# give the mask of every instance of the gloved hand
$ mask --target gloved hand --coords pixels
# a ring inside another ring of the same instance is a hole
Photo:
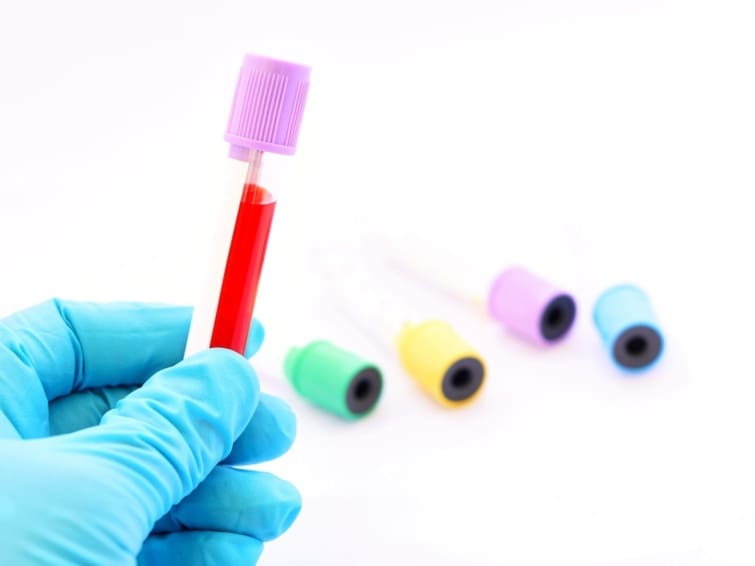
[[[283,534],[300,511],[300,497],[294,487],[270,474],[231,467],[269,460],[287,451],[293,441],[296,425],[292,411],[281,401],[260,393],[258,382],[247,360],[229,350],[211,349],[182,361],[192,312],[187,308],[122,303],[109,305],[51,301],[0,321],[0,563],[6,565],[211,565],[256,564],[263,542]]]

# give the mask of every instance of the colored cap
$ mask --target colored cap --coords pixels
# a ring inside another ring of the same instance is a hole
[[[572,296],[521,267],[511,267],[502,272],[491,285],[488,296],[488,309],[491,316],[514,334],[537,345],[548,345],[556,342],[565,336],[573,325],[576,315],[576,304]]]
[[[633,370],[645,369],[654,363],[661,355],[663,348],[663,339],[648,296],[640,289],[632,285],[619,285],[604,291],[595,303],[593,314],[594,322],[604,344],[616,363],[623,368]]]
[[[429,320],[418,324],[407,324],[401,331],[397,340],[400,360],[404,368],[432,398],[447,406],[458,406],[474,399],[483,385],[485,374],[485,366],[479,354],[457,334],[448,323],[437,320]]]
[[[295,151],[309,86],[310,67],[255,55],[246,55],[239,75],[228,125],[224,139],[231,144],[229,154],[232,158],[247,161],[250,148],[282,154],[293,155]]]
[[[323,409],[345,418],[353,419],[365,416],[375,407],[381,395],[383,382],[381,373],[377,366],[354,353],[338,347],[327,341],[314,341],[305,346],[292,348],[286,356],[284,363],[284,372],[298,394]]]

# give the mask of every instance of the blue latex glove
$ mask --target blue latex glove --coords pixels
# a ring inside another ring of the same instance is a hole
[[[16,566],[31,564],[76,565],[227,565],[256,563],[264,542],[280,535],[290,526],[300,510],[300,496],[294,487],[270,474],[230,466],[267,461],[285,452],[292,443],[296,427],[294,415],[282,401],[260,394],[258,382],[248,361],[227,349],[211,349],[182,361],[192,312],[187,308],[121,303],[108,305],[51,301],[0,321],[0,563]]]

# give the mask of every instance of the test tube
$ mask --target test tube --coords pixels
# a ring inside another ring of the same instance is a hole
[[[399,303],[388,288],[377,283],[375,277],[356,260],[348,255],[331,253],[317,256],[319,266],[328,283],[328,288],[334,293],[337,307],[390,355],[397,355],[403,368],[432,399],[447,407],[459,407],[477,398],[484,384],[486,373],[486,365],[482,357],[469,343],[464,340],[448,322],[438,319],[420,316],[416,309]]]
[[[496,273],[492,272],[486,273],[484,267],[469,265],[416,240],[404,239],[399,243],[382,236],[372,234],[364,238],[372,253],[379,255],[388,265],[401,274],[421,282],[470,307],[486,318],[492,318],[518,338],[539,346],[551,346],[565,338],[573,326],[577,312],[576,302],[571,294],[523,266],[511,265]],[[489,282],[488,288],[484,289],[485,282]]]
[[[275,161],[268,159],[268,154],[291,155],[295,153],[309,86],[310,67],[251,54],[245,57],[239,75],[225,137],[230,146],[229,157],[247,163],[247,171],[241,194],[218,297],[209,345],[230,349],[244,355],[277,199],[278,187],[275,182]]]
[[[600,252],[592,233],[576,229],[571,234],[572,240],[567,245],[576,251],[570,263],[581,290],[581,295],[592,303],[592,321],[597,338],[602,342],[603,350],[623,375],[639,376],[657,364],[664,355],[666,345],[662,326],[651,298],[653,273],[649,271],[643,255],[635,253],[637,244],[633,238],[628,247],[623,248],[610,241],[610,254],[604,249]]]
[[[298,397],[326,412],[348,421],[356,421],[372,413],[380,400],[383,389],[383,374],[378,365],[355,350],[327,339],[307,339],[303,337],[313,335],[307,330],[302,331],[302,321],[297,318],[287,321],[285,316],[275,318],[271,340],[266,340],[264,350],[258,354],[256,346],[262,343],[266,333],[262,324],[252,324],[245,356],[250,359],[254,356],[254,363],[257,373],[266,389],[271,389],[281,395],[293,390]]]
[[[365,417],[372,412],[380,399],[383,388],[383,375],[378,365],[350,349],[338,345],[329,340],[314,340],[304,344],[298,345],[289,349],[285,356],[284,365],[285,376],[299,396],[324,410],[348,420],[354,420]]]

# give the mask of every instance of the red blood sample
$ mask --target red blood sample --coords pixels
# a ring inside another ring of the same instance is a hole
[[[256,185],[246,184],[244,189],[236,220],[223,279],[210,346],[228,348],[243,355],[252,319],[254,306],[275,207],[275,199],[267,190]]]

